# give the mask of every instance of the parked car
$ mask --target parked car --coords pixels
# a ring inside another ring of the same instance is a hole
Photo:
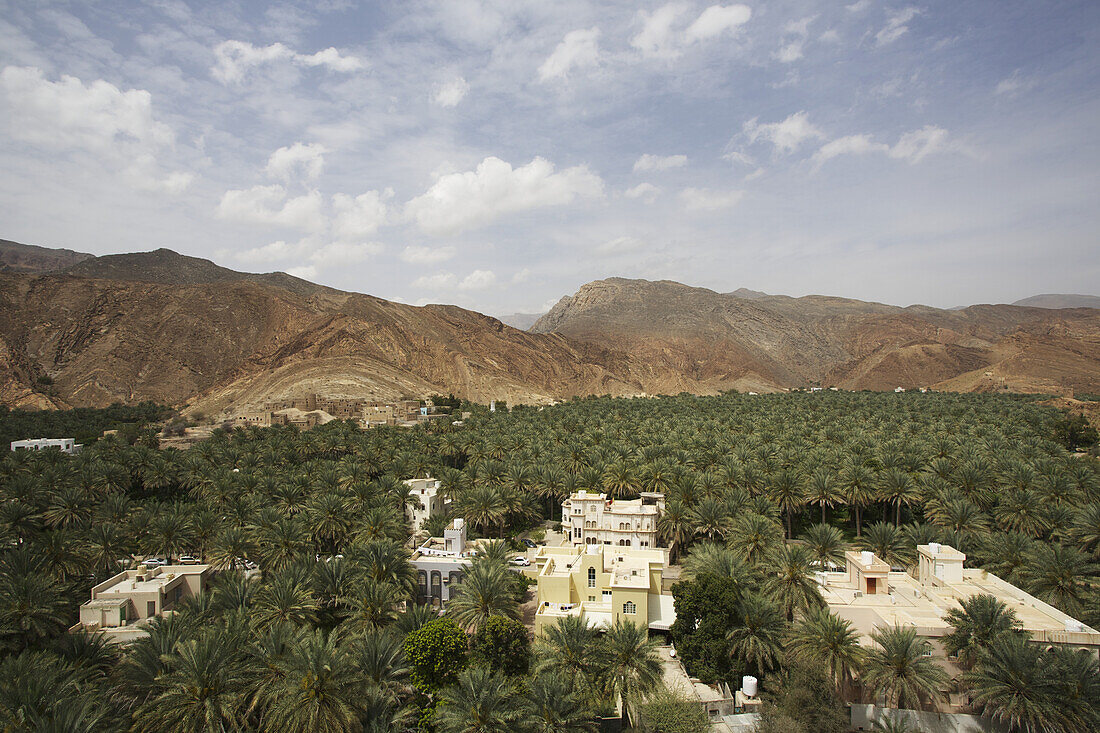
[[[167,561],[163,558],[159,557],[151,557],[145,559],[142,564],[147,568],[155,568],[167,565]]]
[[[177,563],[183,565],[194,565],[200,563],[199,559],[189,555],[183,555],[177,558]]]
[[[537,547],[537,544],[529,538],[522,538],[522,543],[527,547],[532,549]]]
[[[522,556],[517,556],[511,560],[511,563],[518,566],[530,566],[530,561],[526,557]]]

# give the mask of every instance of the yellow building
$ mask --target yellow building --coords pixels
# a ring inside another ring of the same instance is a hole
[[[662,595],[662,575],[667,562],[666,550],[660,549],[640,549],[600,545],[554,547],[540,546],[535,556],[538,607],[535,617],[535,634],[540,635],[545,627],[569,616],[582,616],[590,626],[606,628],[620,619],[626,619],[650,629],[667,630],[675,619],[672,595]]]

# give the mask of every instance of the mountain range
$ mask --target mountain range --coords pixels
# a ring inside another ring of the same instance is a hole
[[[815,385],[882,390],[919,387],[959,391],[1100,392],[1100,309],[983,305],[948,311],[924,306],[901,307],[826,296],[787,297],[746,290],[722,293],[672,282],[611,278],[590,283],[560,301],[526,331],[473,311],[446,305],[411,306],[321,286],[283,273],[246,274],[167,250],[103,257],[0,241],[0,404],[43,408],[100,405],[149,399],[214,414],[227,413],[305,391],[386,399],[447,391],[474,400],[538,403],[590,394],[714,393],[721,390],[770,391]]]

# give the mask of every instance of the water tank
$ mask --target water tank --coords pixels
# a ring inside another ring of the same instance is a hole
[[[457,530],[461,529],[464,525],[464,518],[456,518],[454,521],[454,528]]]
[[[1064,623],[1065,631],[1068,632],[1083,632],[1085,627],[1083,623],[1074,619],[1066,619]]]
[[[933,556],[938,555],[941,546],[940,543],[934,542],[930,542],[928,546],[930,552]]]
[[[751,698],[756,696],[758,689],[758,681],[756,677],[752,676],[743,676],[742,681],[742,691],[745,696]]]
[[[861,551],[861,560],[862,564],[867,565],[871,565],[874,561],[874,553],[871,551]]]

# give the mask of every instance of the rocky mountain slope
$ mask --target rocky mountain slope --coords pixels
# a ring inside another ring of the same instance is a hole
[[[0,240],[0,272],[46,273],[61,270],[95,256],[66,249],[54,249],[33,245],[27,245],[7,240]]]
[[[762,391],[816,384],[875,389],[924,386],[961,390],[1011,389],[1065,394],[1072,389],[1100,393],[1100,310],[1056,310],[1010,306],[976,306],[952,312],[918,306],[907,308],[829,297],[792,298],[742,290],[724,294],[671,282],[612,279],[590,283],[560,302],[526,333],[482,314],[451,306],[416,307],[324,287],[282,273],[244,274],[164,249],[139,254],[36,260],[37,272],[0,271],[0,404],[38,407],[93,406],[150,399],[216,414],[258,405],[268,399],[305,392],[390,398],[448,391],[474,400],[540,403],[585,394],[708,393],[731,388]]]
[[[1100,296],[1077,294],[1041,294],[1013,302],[1013,305],[1053,309],[1076,308],[1089,308],[1100,309]]]
[[[969,391],[1001,388],[1061,393],[1073,389],[1091,391],[1100,386],[1100,311],[1093,309],[1054,310],[1003,305],[944,310],[922,306],[900,307],[825,296],[795,298],[754,293],[748,299],[739,292],[725,294],[668,281],[654,282],[613,278],[586,284],[574,296],[564,298],[531,329],[534,333],[555,333],[640,357],[655,373],[678,374],[697,391],[729,388],[768,389],[814,384],[856,389],[887,389],[922,386]]]

